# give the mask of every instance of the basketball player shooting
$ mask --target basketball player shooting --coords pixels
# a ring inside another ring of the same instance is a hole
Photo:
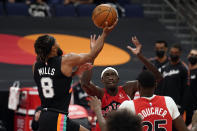
[[[47,35],[40,36],[36,41],[34,45],[35,51],[37,56],[37,60],[33,66],[33,73],[34,79],[38,88],[39,95],[41,100],[41,105],[43,109],[40,116],[39,123],[39,131],[86,131],[87,129],[75,123],[68,118],[68,107],[70,102],[71,94],[69,91],[71,86],[72,79],[73,73],[72,71],[74,67],[79,67],[82,65],[95,59],[103,48],[105,38],[107,37],[109,33],[113,30],[119,20],[117,19],[115,23],[109,28],[107,23],[101,35],[96,40],[96,35],[90,36],[90,53],[85,53],[79,54],[71,53],[64,55],[57,42],[54,37]],[[86,68],[81,68],[84,69]]]

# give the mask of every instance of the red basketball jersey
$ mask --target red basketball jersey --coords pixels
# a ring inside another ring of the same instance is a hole
[[[164,96],[154,96],[153,98],[149,100],[150,99],[144,98],[142,97],[135,100],[133,100],[135,108],[136,114],[137,114],[142,118],[143,124],[143,130],[146,131],[153,131],[164,130],[171,131],[172,129],[172,118],[166,105],[166,102]]]
[[[109,94],[108,94],[106,89],[104,89],[104,96],[102,98],[102,113],[105,118],[107,114],[107,113],[111,112],[113,110],[117,110],[121,103],[126,100],[130,100],[130,99],[126,93],[125,92],[122,86],[119,86],[118,89],[118,94],[117,92],[116,96],[112,96]],[[100,129],[98,123],[97,123],[96,127],[96,131],[100,131]]]

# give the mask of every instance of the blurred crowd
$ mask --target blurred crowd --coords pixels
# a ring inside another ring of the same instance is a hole
[[[50,17],[51,15],[51,8],[50,10],[51,5],[58,5],[56,4],[63,5],[69,5],[71,4],[75,6],[76,7],[81,4],[93,4],[98,5],[104,3],[110,4],[111,5],[115,8],[116,8],[120,18],[125,16],[125,12],[124,5],[126,4],[130,4],[130,0],[1,0],[2,2],[15,3],[24,3],[28,5],[29,5],[29,12],[30,16],[37,17]]]

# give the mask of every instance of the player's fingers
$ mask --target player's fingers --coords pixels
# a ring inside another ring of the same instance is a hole
[[[94,34],[93,40],[95,40],[96,36],[96,34]]]
[[[127,46],[128,49],[133,52],[135,49],[130,46]]]
[[[104,24],[106,28],[107,26],[108,28],[108,22],[106,20]]]

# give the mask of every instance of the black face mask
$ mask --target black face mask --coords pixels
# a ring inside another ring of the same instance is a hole
[[[165,52],[164,50],[156,50],[156,56],[160,58],[162,58],[164,56]]]
[[[57,53],[58,56],[62,56],[63,54],[63,52],[59,47]]]
[[[173,62],[177,62],[179,60],[179,56],[178,55],[174,55],[170,54],[171,61]]]
[[[188,62],[189,61],[191,65],[195,65],[197,62],[197,56],[191,56],[188,58]]]

